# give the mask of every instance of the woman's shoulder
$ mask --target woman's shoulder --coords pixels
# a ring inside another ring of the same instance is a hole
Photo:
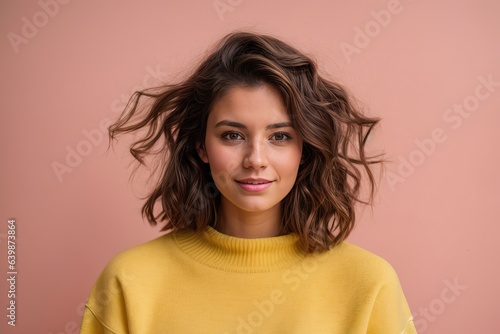
[[[397,275],[392,265],[384,258],[361,247],[346,241],[344,241],[318,257],[320,259],[325,262],[327,267],[337,272],[341,272],[345,275],[357,279],[361,279],[366,282],[372,280],[373,282],[388,281],[394,282],[398,280]]]
[[[156,267],[161,266],[163,262],[168,261],[168,256],[172,254],[172,251],[175,246],[175,241],[173,237],[173,233],[168,233],[153,239],[131,247],[124,250],[111,257],[103,270],[102,275],[119,277],[126,276],[130,273],[142,272],[152,270]]]
[[[347,241],[344,241],[334,247],[332,247],[328,253],[332,256],[347,260],[350,262],[358,263],[360,262],[367,263],[371,263],[375,265],[379,265],[384,266],[389,265],[388,261],[379,255],[366,249]]]

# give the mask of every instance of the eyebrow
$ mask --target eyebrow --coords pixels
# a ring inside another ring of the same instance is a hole
[[[223,120],[214,125],[216,126],[214,127],[225,126],[229,126],[244,129],[248,129],[246,128],[248,127],[241,123],[225,120]],[[292,123],[290,122],[279,122],[281,123],[276,123],[270,124],[266,126],[266,130],[273,129],[288,127],[293,127]]]

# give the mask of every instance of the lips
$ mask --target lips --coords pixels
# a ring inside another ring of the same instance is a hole
[[[237,183],[245,190],[251,192],[258,192],[262,191],[266,189],[272,185],[272,181],[266,179],[258,178],[245,178],[247,179],[236,180]]]
[[[260,184],[272,182],[270,180],[259,178],[256,179],[252,178],[248,178],[246,179],[239,180],[236,182],[247,184]]]

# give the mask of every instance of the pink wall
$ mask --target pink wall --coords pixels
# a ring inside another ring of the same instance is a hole
[[[76,333],[82,306],[99,272],[115,253],[159,235],[142,221],[139,213],[141,186],[129,184],[125,144],[106,155],[102,128],[115,116],[134,87],[153,84],[171,77],[196,60],[216,39],[238,27],[276,34],[315,56],[323,68],[351,88],[370,112],[385,119],[371,141],[376,148],[384,148],[395,163],[387,165],[374,210],[365,209],[351,241],[388,259],[398,271],[420,333],[500,333],[497,317],[500,289],[498,283],[500,177],[498,173],[498,133],[500,98],[500,2],[492,0],[472,1],[379,0],[375,1],[200,0],[196,1],[93,1],[31,0],[22,2],[4,0],[0,6],[1,56],[1,120],[0,267],[3,278],[6,272],[7,219],[17,218],[17,325],[14,329],[6,324],[7,289],[3,280],[0,296],[2,306],[0,328],[1,333]],[[56,175],[54,163],[63,169]]]

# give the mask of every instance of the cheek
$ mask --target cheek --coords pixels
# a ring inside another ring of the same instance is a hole
[[[296,149],[285,161],[289,162],[288,163],[288,164],[282,162],[283,167],[287,174],[291,183],[295,183],[302,156],[302,152],[300,149]]]
[[[282,157],[279,162],[280,162],[281,167],[282,166],[288,170],[293,171],[291,170],[296,170],[300,164],[302,156],[302,152],[301,147],[293,147],[287,152],[286,156]]]
[[[219,189],[223,188],[229,183],[230,179],[229,177],[234,170],[238,167],[234,152],[230,152],[219,147],[211,147],[207,147],[207,151],[209,158],[209,164],[212,176],[213,179]]]

